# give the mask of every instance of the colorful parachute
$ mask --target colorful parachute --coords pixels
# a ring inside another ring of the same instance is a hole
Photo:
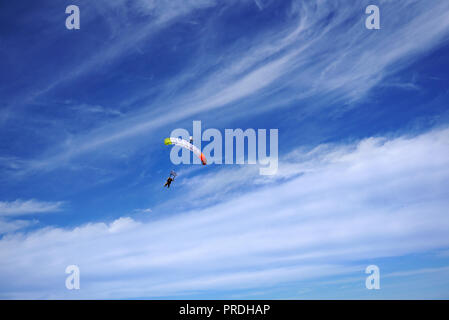
[[[166,138],[164,141],[165,145],[176,145],[187,149],[191,151],[197,156],[199,157],[203,165],[206,165],[207,163],[206,157],[204,155],[199,149],[192,144],[185,140],[179,138],[173,137],[169,137],[171,138]]]

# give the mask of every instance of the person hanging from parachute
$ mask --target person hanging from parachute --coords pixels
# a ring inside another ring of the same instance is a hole
[[[207,162],[206,158],[204,155],[197,147],[193,145],[193,139],[194,138],[190,137],[190,142],[187,141],[179,138],[173,137],[169,137],[171,138],[166,138],[164,141],[165,145],[176,145],[187,149],[191,151],[197,156],[200,158],[202,164],[206,166]],[[164,186],[165,187],[169,188],[171,183],[173,182],[175,177],[178,175],[172,170]]]
[[[164,186],[165,187],[170,188],[171,183],[172,183],[177,175],[175,171],[173,169],[170,173],[170,174]]]

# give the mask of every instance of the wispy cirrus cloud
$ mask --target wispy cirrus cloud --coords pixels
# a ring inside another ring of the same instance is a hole
[[[284,22],[267,31],[263,31],[247,41],[237,41],[228,47],[210,49],[218,51],[216,55],[199,50],[192,64],[177,75],[177,81],[169,80],[159,85],[160,95],[146,102],[145,97],[137,110],[108,123],[70,137],[70,143],[63,142],[51,148],[42,156],[28,163],[29,170],[46,170],[59,166],[84,153],[101,151],[132,138],[136,148],[147,139],[149,133],[164,126],[200,115],[207,117],[209,112],[228,108],[227,118],[234,120],[252,113],[267,112],[283,106],[279,101],[288,106],[305,98],[316,97],[324,101],[340,102],[345,108],[363,98],[386,77],[394,74],[417,59],[422,54],[440,45],[449,31],[449,4],[445,1],[436,1],[431,4],[415,1],[411,7],[408,1],[383,2],[382,29],[378,32],[364,29],[364,6],[348,6],[346,1],[332,1],[304,2],[293,2]],[[120,57],[128,46],[119,44],[110,49],[113,57]],[[280,90],[287,92],[289,99],[283,102],[276,97],[272,102],[269,97]],[[204,7],[219,6],[219,2],[205,2],[197,7],[192,5],[188,12]],[[320,110],[328,105],[304,106],[308,110]],[[87,66],[79,69],[88,72],[91,64],[97,65],[88,59]],[[253,99],[251,107],[244,103],[248,99]],[[392,18],[400,14],[404,19]],[[104,59],[102,50],[97,55]]]
[[[113,40],[103,44],[97,43],[98,47],[94,50],[89,50],[89,54],[81,59],[72,56],[72,61],[60,66],[57,71],[40,75],[43,81],[35,82],[28,88],[28,92],[23,92],[18,96],[12,98],[0,114],[0,125],[5,125],[20,115],[24,108],[35,100],[44,97],[60,86],[107,67],[108,64],[113,64],[125,56],[135,53],[139,50],[139,46],[153,36],[181,19],[186,18],[194,11],[212,7],[217,4],[217,0],[181,1],[176,0],[167,2],[163,1],[143,0],[132,2],[124,0],[112,2],[108,1],[98,1],[93,4],[89,1],[79,1],[78,6],[82,8],[84,28],[91,28],[99,17],[107,25],[109,30],[108,37]],[[56,48],[46,48],[44,46],[67,38],[67,34],[54,26],[59,23],[59,6],[51,6],[45,10],[46,14],[42,15],[42,11],[38,10],[27,14],[20,18],[21,22],[32,26],[35,21],[45,21],[45,31],[47,38],[52,41],[42,41],[36,48],[32,48],[31,52],[39,53],[36,51],[53,50]],[[144,17],[146,22],[130,26],[127,21],[136,17],[140,19]]]

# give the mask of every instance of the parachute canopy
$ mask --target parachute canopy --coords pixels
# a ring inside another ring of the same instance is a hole
[[[187,149],[191,151],[198,157],[199,157],[203,165],[206,165],[207,163],[206,157],[204,155],[199,149],[192,144],[185,140],[179,138],[173,137],[169,137],[164,140],[165,145],[176,145]]]

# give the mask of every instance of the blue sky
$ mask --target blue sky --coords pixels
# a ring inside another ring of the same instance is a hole
[[[89,298],[114,298],[353,299],[440,299],[449,297],[449,77],[449,4],[446,0],[348,1],[201,0],[191,1],[74,1],[4,2],[0,3],[0,298]],[[258,165],[172,165],[169,148],[162,143],[174,128],[191,130],[193,120],[200,120],[203,128],[279,129],[279,170],[275,176],[260,176]],[[70,291],[65,288],[65,267],[75,263],[81,270],[81,290]],[[371,264],[380,266],[381,290],[366,290],[364,269]],[[370,3],[380,6],[381,30],[365,29],[365,9]],[[65,29],[65,7],[71,4],[80,6],[81,30]],[[170,191],[161,187],[173,167],[180,174]]]

